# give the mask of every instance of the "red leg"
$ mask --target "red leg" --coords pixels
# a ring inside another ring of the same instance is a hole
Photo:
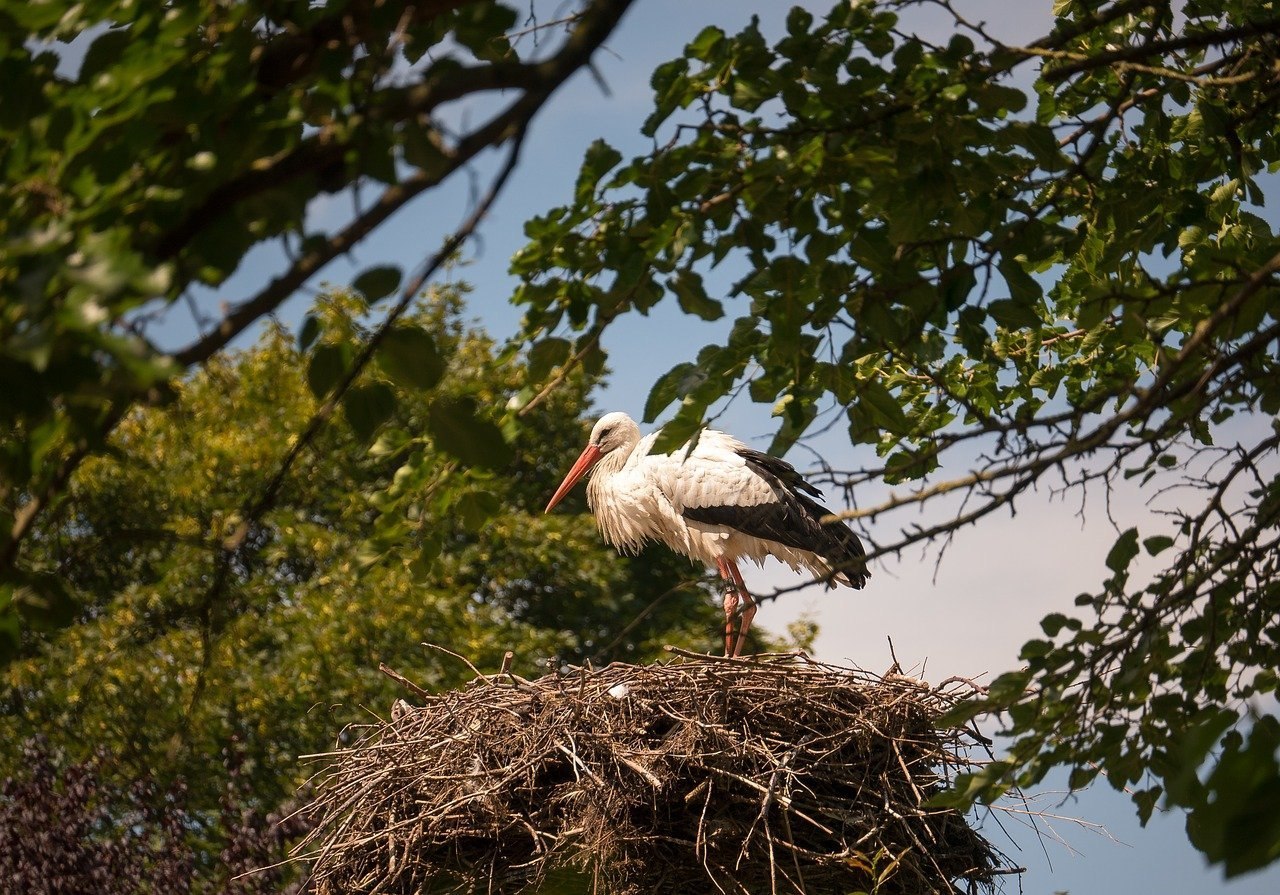
[[[731,570],[734,566],[723,558],[717,558],[716,562],[719,573],[726,583],[726,587],[723,602],[725,617],[725,656],[729,657],[734,655],[736,624],[737,620],[736,615],[739,601],[738,589]]]
[[[757,611],[757,605],[748,591],[738,568],[732,560],[724,560],[732,576],[734,587],[744,603],[741,614],[741,622],[732,656],[740,656],[746,637]]]

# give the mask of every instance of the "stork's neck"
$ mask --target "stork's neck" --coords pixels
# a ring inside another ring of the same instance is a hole
[[[602,457],[591,470],[587,488],[588,504],[593,507],[598,506],[602,493],[611,487],[612,479],[624,469],[634,452],[637,441],[622,445]]]
[[[593,478],[604,478],[615,474],[621,471],[631,457],[636,446],[636,441],[620,446],[602,457],[594,467],[591,474]]]

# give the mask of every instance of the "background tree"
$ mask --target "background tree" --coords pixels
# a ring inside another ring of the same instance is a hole
[[[1144,821],[1159,801],[1188,808],[1191,840],[1231,875],[1280,858],[1280,727],[1273,714],[1280,654],[1279,340],[1280,244],[1262,194],[1280,159],[1275,123],[1280,103],[1280,18],[1270,3],[1072,2],[1056,3],[1052,32],[1025,46],[1006,46],[944,2],[918,4],[951,17],[955,33],[941,45],[918,36],[899,17],[917,3],[838,3],[823,20],[793,9],[783,38],[770,46],[754,26],[732,36],[709,27],[652,76],[656,108],[643,126],[657,148],[628,162],[602,141],[587,152],[572,202],[528,223],[529,245],[514,259],[531,342],[567,366],[598,355],[600,333],[664,300],[708,321],[736,312],[724,344],[710,345],[657,380],[644,412],[648,421],[678,402],[661,444],[676,446],[742,387],[779,416],[775,452],[807,434],[845,425],[852,443],[874,445],[882,466],[830,474],[829,481],[852,490],[871,479],[912,485],[882,504],[841,514],[866,521],[878,556],[934,541],[1016,503],[1032,487],[1107,492],[1120,477],[1135,477],[1151,495],[1175,493],[1159,529],[1120,532],[1098,589],[1075,600],[1081,614],[1052,613],[1022,652],[1027,668],[999,677],[977,711],[1004,711],[1013,741],[1007,756],[967,783],[957,799],[990,798],[1064,765],[1078,787],[1100,774],[1131,792]],[[936,524],[894,523],[894,513],[959,493],[966,499]],[[1159,564],[1149,581],[1135,573],[1142,552]],[[726,280],[731,303],[711,297]]]
[[[403,689],[377,671],[382,661],[432,690],[457,686],[473,676],[462,660],[421,646],[426,640],[496,670],[506,649],[517,651],[516,672],[534,676],[567,662],[653,659],[667,642],[695,649],[714,641],[721,620],[703,573],[665,550],[621,558],[601,542],[587,513],[543,515],[545,499],[562,470],[547,467],[547,445],[568,451],[586,436],[578,417],[587,383],[580,377],[528,417],[494,464],[464,466],[427,422],[445,401],[504,405],[526,380],[522,362],[495,363],[492,340],[460,323],[461,297],[446,291],[407,315],[389,337],[413,344],[415,361],[433,357],[438,381],[431,389],[403,388],[404,357],[389,351],[352,394],[375,406],[379,388],[399,395],[377,430],[365,430],[367,407],[322,430],[314,445],[319,458],[285,479],[273,502],[224,564],[224,536],[237,528],[243,500],[277,475],[281,449],[316,412],[327,352],[354,352],[370,335],[365,300],[352,294],[333,294],[318,305],[309,365],[287,331],[270,327],[254,348],[218,357],[176,387],[171,402],[131,413],[111,436],[111,453],[84,460],[59,511],[43,516],[26,555],[57,583],[72,623],[42,632],[30,628],[0,681],[0,736],[12,744],[38,737],[58,767],[102,757],[91,771],[69,770],[108,802],[149,779],[155,785],[131,798],[164,811],[171,787],[183,788],[182,811],[204,819],[209,843],[195,847],[195,861],[206,867],[235,831],[225,826],[225,795],[234,781],[237,805],[266,816],[288,802],[310,769],[297,756],[329,750],[338,731],[386,713]],[[13,749],[0,758],[0,774],[25,793],[27,757]],[[129,813],[103,809],[128,842]]]

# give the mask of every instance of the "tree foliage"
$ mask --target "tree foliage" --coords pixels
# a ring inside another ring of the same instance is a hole
[[[54,581],[22,552],[44,514],[63,499],[72,474],[85,459],[109,451],[109,436],[139,405],[164,401],[183,372],[205,363],[409,202],[456,175],[487,150],[507,146],[513,162],[522,135],[553,92],[588,61],[629,5],[628,0],[588,0],[561,10],[563,29],[540,40],[539,9],[484,0],[430,0],[406,5],[367,0],[140,3],[124,0],[69,4],[0,2],[0,68],[6,85],[0,107],[0,286],[7,298],[0,315],[0,513],[0,661],[11,653],[23,625],[54,626],[66,621],[65,601]],[[483,201],[436,255],[410,276],[385,266],[362,271],[354,285],[372,302],[400,290],[400,299],[382,320],[388,330],[433,271],[467,238],[488,206]],[[350,422],[367,433],[389,412],[392,396],[383,388],[354,382],[381,336],[331,384]],[[253,247],[277,246],[286,260],[276,276],[244,296],[214,295]],[[424,387],[434,374],[407,336],[391,331],[382,358],[393,376]],[[353,211],[328,230],[307,212],[313,199],[335,192],[351,195]],[[179,302],[192,310],[200,330],[187,344],[166,345],[165,314]],[[478,429],[468,404],[442,405],[431,419],[463,439]],[[303,440],[310,440],[329,414],[325,409]],[[267,508],[261,500],[244,507],[249,517]]]
[[[1262,194],[1279,165],[1280,15],[1272,4],[1221,0],[1058,1],[1051,32],[1027,46],[1009,46],[944,2],[838,3],[823,20],[797,7],[772,45],[753,24],[734,36],[710,26],[653,74],[654,110],[643,126],[656,148],[630,161],[601,141],[587,152],[571,202],[527,224],[528,244],[514,259],[533,349],[575,361],[599,353],[600,332],[665,300],[704,320],[730,315],[725,336],[657,379],[644,412],[650,421],[675,404],[662,443],[677,445],[742,385],[779,417],[775,451],[825,426],[845,424],[851,442],[875,447],[879,466],[830,476],[849,489],[874,478],[910,485],[902,495],[844,516],[866,519],[878,556],[947,537],[1043,485],[1060,492],[1106,489],[1131,477],[1149,494],[1176,493],[1158,527],[1120,532],[1098,590],[1078,597],[1079,615],[1052,614],[1022,653],[1027,668],[998,678],[978,710],[1004,711],[1014,741],[1007,757],[967,783],[959,798],[988,798],[1065,765],[1078,787],[1102,772],[1116,788],[1130,788],[1144,821],[1159,801],[1188,808],[1191,840],[1233,874],[1280,858],[1280,784],[1274,704],[1280,655],[1280,431],[1274,419],[1280,408],[1280,242]],[[935,526],[904,522],[894,536],[894,511],[965,494]],[[953,33],[939,43],[912,31],[911,15],[945,15]],[[1137,573],[1142,553],[1158,568],[1149,578]]]

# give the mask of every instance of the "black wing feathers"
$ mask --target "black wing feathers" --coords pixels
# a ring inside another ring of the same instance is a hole
[[[822,497],[821,491],[806,481],[800,473],[790,464],[785,461],[765,453],[748,449],[744,449],[737,452],[748,464],[767,479],[776,479],[782,484],[804,492],[813,497]]]
[[[693,521],[729,526],[751,536],[815,553],[846,577],[854,588],[863,588],[868,574],[864,561],[865,551],[856,534],[841,521],[820,522],[832,512],[812,498],[821,496],[821,492],[807,481],[788,463],[772,456],[748,449],[737,451],[752,468],[771,485],[778,500],[754,506],[729,505],[685,508],[682,515]]]

